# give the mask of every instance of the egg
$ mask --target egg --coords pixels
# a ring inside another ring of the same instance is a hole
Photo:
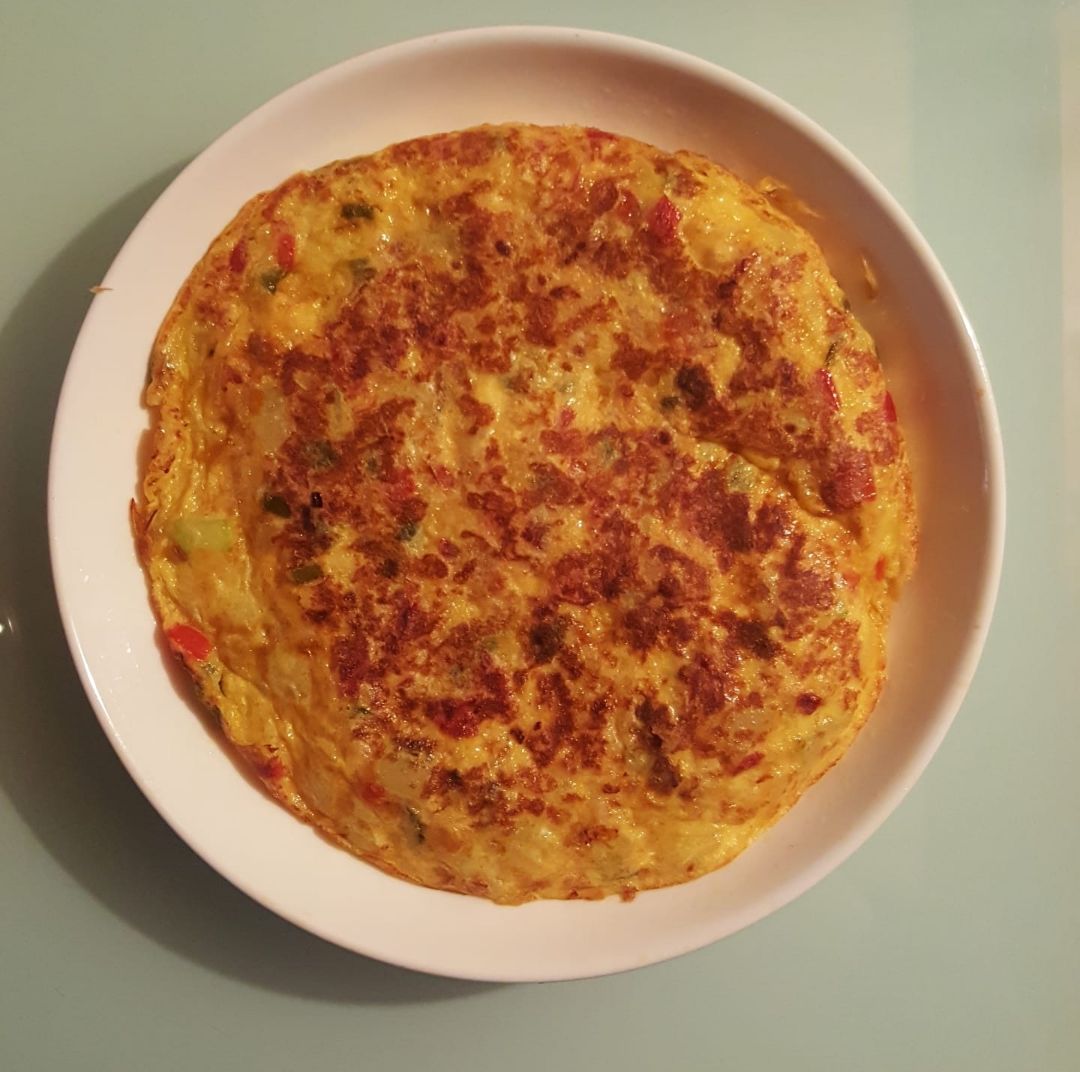
[[[231,743],[278,801],[363,861],[412,882],[503,902],[622,895],[690,880],[735,859],[845,753],[874,707],[884,681],[888,618],[917,555],[916,507],[901,428],[872,340],[857,321],[814,240],[770,199],[715,162],[590,128],[504,124],[421,138],[295,176],[245,205],[193,270],[166,316],[154,346],[147,392],[153,443],[132,518],[160,626]]]

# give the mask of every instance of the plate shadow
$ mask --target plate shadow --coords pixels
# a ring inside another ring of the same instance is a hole
[[[127,234],[184,165],[176,164],[132,190],[83,228],[31,283],[0,330],[0,425],[7,441],[0,457],[0,679],[4,682],[5,742],[0,752],[0,787],[43,848],[90,894],[114,914],[168,950],[217,972],[263,988],[311,999],[358,1004],[417,1003],[468,997],[494,987],[399,969],[340,949],[286,922],[248,898],[210,868],[177,837],[138,790],[111,749],[82,690],[66,644],[53,592],[45,518],[49,446],[55,409],[71,349],[90,300],[89,288],[99,282]]]

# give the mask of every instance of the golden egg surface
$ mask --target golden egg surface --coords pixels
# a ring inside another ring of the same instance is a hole
[[[686,881],[731,861],[845,753],[875,704],[884,680],[886,622],[916,554],[915,508],[903,439],[872,341],[853,316],[815,241],[766,197],[714,162],[591,129],[503,125],[423,138],[296,176],[249,202],[210,247],[181,290],[155,341],[148,394],[153,444],[133,522],[161,627],[229,739],[279,802],[366,861],[416,883],[508,902],[621,894]]]

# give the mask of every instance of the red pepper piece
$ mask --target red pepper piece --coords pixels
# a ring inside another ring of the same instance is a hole
[[[816,374],[819,383],[825,395],[825,397],[830,409],[834,411],[839,411],[841,403],[836,387],[830,372],[825,369],[819,369]]]
[[[186,655],[197,661],[205,661],[213,647],[210,640],[199,630],[189,625],[181,624],[167,630],[166,636],[173,650],[181,654]]]
[[[893,398],[890,393],[886,390],[883,401],[882,409],[885,420],[889,423],[895,423],[897,420],[897,414]]]
[[[732,775],[737,774],[750,769],[758,765],[764,757],[764,754],[760,752],[753,752],[748,754],[734,764],[731,770]]]
[[[669,243],[676,237],[681,214],[679,208],[665,195],[658,200],[649,214],[647,226],[650,233],[659,241],[663,243]]]
[[[282,270],[288,272],[293,268],[295,257],[295,237],[290,233],[283,233],[278,237],[276,248],[276,259],[279,266]]]
[[[636,196],[630,190],[622,190],[614,210],[617,215],[627,223],[635,224],[640,215],[640,204]]]
[[[361,783],[357,788],[358,795],[370,804],[377,805],[383,803],[386,798],[386,792],[379,782],[377,782]]]
[[[879,582],[885,579],[887,566],[885,558],[883,556],[878,558],[875,564],[875,577]]]
[[[804,715],[810,715],[814,713],[821,704],[822,700],[817,694],[806,692],[798,695],[796,699],[796,707],[799,712]]]
[[[243,240],[239,240],[234,246],[231,251],[228,264],[231,271],[235,273],[239,273],[243,271],[247,264],[247,251],[246,244]]]

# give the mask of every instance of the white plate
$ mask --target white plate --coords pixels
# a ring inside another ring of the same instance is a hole
[[[128,239],[95,297],[71,359],[55,425],[49,489],[50,541],[59,602],[75,661],[104,729],[136,782],[174,829],[219,872],[257,900],[297,924],[345,947],[397,964],[453,976],[493,980],[545,980],[596,975],[656,962],[724,937],[782,906],[829,873],[877,827],[908,790],[940,742],[969,682],[988,626],[1002,556],[1004,491],[1000,439],[984,367],[968,323],[930,250],[886,192],[843,148],[789,106],[730,73],[666,48],[605,34],[557,29],[503,28],[437,35],[365,54],[305,81],[254,112],[207,149],[168,188]],[[867,253],[882,285],[879,299],[855,307],[875,334],[913,451],[923,537],[920,571],[903,599],[891,636],[890,682],[878,710],[850,755],[771,832],[729,867],[681,887],[646,893],[630,903],[537,903],[512,908],[416,887],[389,877],[325,843],[239,775],[224,748],[198,716],[162,655],[128,526],[127,505],[137,486],[137,450],[148,421],[139,401],[153,335],[189,269],[245,200],[296,171],[424,133],[506,120],[589,123],[673,148],[692,147],[752,178],[767,172],[787,182],[829,222],[819,236],[849,295],[861,295],[861,253]]]

